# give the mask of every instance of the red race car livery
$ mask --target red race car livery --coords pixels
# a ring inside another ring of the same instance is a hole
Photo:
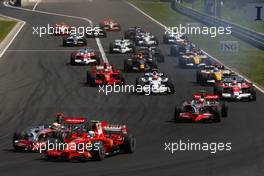
[[[113,66],[111,65],[104,64],[99,66],[94,66],[94,67],[90,73],[88,70],[87,75],[87,84],[92,87],[94,86],[103,85],[110,85],[117,84],[121,85],[125,84],[125,80],[123,76],[121,75],[121,71],[119,70],[115,70]]]
[[[119,23],[114,20],[110,18],[106,19],[102,22],[104,23],[102,24],[106,31],[120,31],[121,29],[120,25],[119,24]]]
[[[73,133],[67,135],[63,140],[66,147],[57,149],[52,149],[47,151],[47,159],[56,159],[71,160],[75,159],[83,161],[84,160],[94,160],[99,161],[103,160],[107,156],[123,153],[134,153],[136,146],[136,138],[132,135],[128,135],[128,128],[124,125],[112,125],[105,122],[93,121],[89,121],[83,124],[83,128],[78,129]],[[77,146],[83,146],[80,148]]]

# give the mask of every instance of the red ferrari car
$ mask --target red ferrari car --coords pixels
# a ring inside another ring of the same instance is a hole
[[[119,23],[114,20],[110,18],[108,18],[104,20],[102,24],[106,31],[120,31],[121,29],[120,25],[119,24]]]
[[[91,48],[83,48],[85,49],[81,49],[75,52],[71,53],[71,59],[70,61],[71,65],[76,65],[78,64],[83,65],[87,65],[91,64],[100,65],[100,58],[98,53],[96,52]]]
[[[59,23],[61,24],[56,24],[53,26],[53,30],[51,31],[52,35],[70,35],[71,30],[71,26],[67,24],[63,23]]]
[[[219,102],[219,96],[217,95],[201,93],[197,93],[196,95],[195,93],[193,100],[189,101],[185,101],[180,107],[176,107],[174,116],[176,121],[179,122],[219,122],[221,121],[221,117],[227,117],[228,113],[228,109],[227,105],[223,102]]]
[[[94,67],[90,73],[88,70],[87,75],[87,84],[92,87],[94,86],[103,85],[110,85],[117,84],[121,85],[125,84],[125,80],[123,76],[121,75],[121,71],[119,70],[115,70],[113,66],[111,65],[104,64],[99,66],[94,66]]]
[[[74,159],[83,161],[86,160],[94,160],[99,161],[103,160],[107,156],[123,153],[134,153],[136,146],[136,140],[134,136],[128,134],[128,128],[124,125],[112,125],[105,122],[94,121],[90,121],[83,124],[83,128],[79,128],[76,132],[69,135],[64,138],[63,142],[67,145],[63,148],[52,149],[47,151],[47,159],[55,159],[72,160]]]

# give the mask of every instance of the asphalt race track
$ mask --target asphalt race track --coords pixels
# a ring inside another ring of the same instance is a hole
[[[175,94],[167,96],[139,96],[126,93],[105,95],[98,92],[98,88],[91,88],[85,85],[86,75],[89,66],[69,66],[70,51],[77,48],[62,48],[62,37],[46,36],[40,38],[32,33],[32,26],[38,26],[63,22],[78,25],[88,25],[86,21],[34,12],[8,8],[6,8],[1,0],[0,13],[9,16],[21,19],[27,22],[26,24],[0,61],[0,176],[21,175],[30,176],[53,175],[59,176],[74,175],[85,175],[148,176],[152,175],[177,176],[187,175],[204,176],[210,175],[217,176],[260,176],[264,174],[264,138],[263,134],[264,128],[264,95],[257,91],[257,102],[234,102],[229,104],[229,116],[220,123],[208,124],[177,124],[172,121],[175,105],[180,103],[200,89],[212,90],[207,87],[200,87],[195,82],[195,70],[186,70],[178,68],[176,59],[168,56],[170,47],[162,44],[161,48],[166,55],[165,62],[159,65],[161,70],[165,72],[173,79],[175,86]],[[127,124],[130,130],[137,138],[137,151],[133,154],[112,156],[101,162],[47,162],[44,155],[33,153],[17,153],[12,150],[11,140],[14,131],[36,124],[49,122],[54,120],[52,115],[57,112],[63,112],[67,115],[74,116],[85,116],[91,119],[104,120],[115,123]],[[36,10],[51,12],[88,18],[95,23],[100,23],[105,17],[110,17],[120,22],[123,30],[132,26],[140,26],[145,29],[152,32],[161,39],[164,30],[125,2],[117,0],[97,0],[91,2],[83,1],[59,3],[40,3]],[[173,154],[164,151],[164,142],[176,142],[180,140],[189,140],[195,142],[232,142],[232,150],[228,152],[218,152],[214,155],[207,152],[177,152]],[[123,32],[111,32],[106,39],[99,39],[107,53],[110,41],[123,37]],[[107,54],[108,61],[118,68],[123,69],[123,60],[127,55],[115,55]],[[133,84],[138,74],[130,73],[125,75],[127,84]],[[88,46],[98,49],[95,39],[88,39]]]

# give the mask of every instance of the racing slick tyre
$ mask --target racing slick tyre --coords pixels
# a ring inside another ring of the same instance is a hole
[[[182,68],[187,68],[186,64],[186,60],[184,58],[180,57],[179,58],[179,66]]]
[[[100,57],[96,57],[96,60],[95,65],[100,65]]]
[[[101,38],[106,38],[107,36],[107,34],[104,30],[103,32],[103,36],[102,34]]]
[[[75,60],[75,58],[73,57],[71,57],[70,64],[72,65],[76,65]]]
[[[118,77],[120,81],[120,85],[125,85],[125,79],[123,75],[119,75],[119,77]]]
[[[126,135],[128,136],[125,136],[123,144],[120,146],[124,154],[125,153],[134,153],[136,148],[136,140],[135,136],[131,135]]]
[[[104,159],[106,154],[105,153],[105,149],[103,144],[104,143],[100,141],[98,142],[94,142],[93,144],[94,148],[91,150],[92,160],[95,161],[102,161]],[[94,145],[98,146],[99,147],[95,147],[96,146]]]
[[[164,44],[168,44],[168,41],[166,35],[163,35],[163,42]]]
[[[63,38],[63,46],[67,46],[67,42],[66,38]]]
[[[132,66],[132,61],[128,60],[124,60],[124,71],[127,72],[131,72],[132,70],[133,64]]]
[[[143,91],[144,82],[139,78],[136,78],[135,87],[136,85],[136,93],[142,95],[146,93]],[[141,87],[141,89],[138,88]]]
[[[174,119],[176,122],[180,122],[181,121],[180,116],[180,114],[182,111],[180,108],[176,107],[174,113]]]
[[[251,93],[250,100],[252,101],[256,101],[256,91],[252,88],[248,91]]]
[[[13,146],[16,152],[17,151],[21,151],[25,150],[25,149],[16,145],[15,146],[15,141],[18,140],[19,140],[23,139],[25,135],[24,134],[24,133],[19,132],[15,132],[13,136],[13,141],[12,139]]]
[[[87,40],[85,39],[83,39],[83,43],[79,45],[83,46],[87,46]]]
[[[220,122],[221,120],[221,114],[218,108],[213,108],[211,114],[212,112],[213,118],[213,122]]]
[[[132,49],[131,53],[135,53],[136,49],[135,45],[132,45],[128,47],[131,47]]]
[[[200,72],[200,80],[199,84],[203,86],[205,86],[207,82],[207,75],[201,74]]]
[[[95,77],[90,74],[90,72],[87,72],[87,84],[91,87],[95,87],[96,85],[95,81],[96,81]]]
[[[221,107],[222,105],[221,112],[222,117],[227,117],[228,115],[228,107],[226,103],[227,102],[222,102],[222,103]]]
[[[158,69],[158,65],[156,59],[153,59],[152,64],[152,70]]]
[[[201,74],[199,70],[196,72],[196,81],[199,85],[201,81]]]
[[[113,48],[114,48],[114,44],[112,43],[110,43],[109,48],[109,53],[112,53],[110,54],[114,53]]]
[[[174,94],[175,93],[175,89],[173,84],[171,82],[167,82],[166,85],[167,86],[169,90],[168,89],[168,94]]]
[[[170,56],[175,56],[176,55],[175,50],[173,46],[171,46],[170,49]]]

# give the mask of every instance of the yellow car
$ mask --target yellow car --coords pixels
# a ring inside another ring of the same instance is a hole
[[[232,74],[232,72],[230,70],[226,69],[222,66],[214,66],[210,65],[212,66],[206,66],[202,69],[197,71],[196,78],[197,83],[203,85],[213,85],[217,82],[221,81],[225,75],[226,76]]]

